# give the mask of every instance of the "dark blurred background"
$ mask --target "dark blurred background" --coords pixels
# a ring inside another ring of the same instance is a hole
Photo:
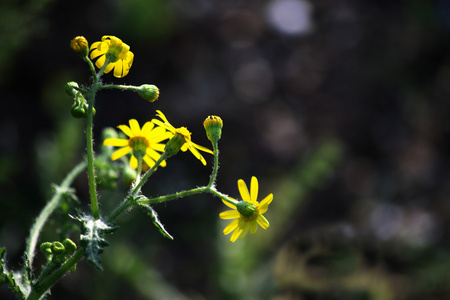
[[[167,229],[175,238],[173,242],[161,236],[144,213],[134,210],[116,220],[121,228],[107,239],[112,244],[103,253],[104,273],[84,261],[78,264],[77,271],[61,280],[52,290],[51,299],[450,299],[450,204],[449,133],[450,101],[450,2],[446,0],[423,1],[291,0],[242,1],[238,0],[207,1],[155,0],[103,1],[8,0],[0,2],[0,92],[0,246],[7,248],[8,267],[19,269],[30,225],[51,195],[51,183],[60,183],[67,172],[84,157],[84,121],[70,117],[71,100],[64,92],[65,82],[89,83],[90,70],[69,48],[69,41],[77,35],[84,35],[91,44],[105,35],[115,35],[129,45],[136,58],[129,74],[121,80],[105,74],[102,81],[120,84],[156,84],[162,96],[152,105],[131,92],[101,91],[96,99],[95,134],[96,147],[101,144],[101,130],[137,119],[141,124],[154,118],[156,108],[162,110],[175,127],[188,126],[196,143],[209,147],[202,123],[209,114],[219,115],[225,122],[220,145],[220,165],[217,190],[238,198],[237,179],[259,178],[261,199],[271,192],[275,197],[266,215],[272,226],[233,244],[221,232],[228,222],[217,217],[226,208],[219,199],[204,194],[154,206]],[[170,160],[166,168],[161,168],[143,190],[150,197],[207,184],[213,160],[205,167],[191,155],[183,152]],[[116,192],[100,190],[101,207],[105,214],[123,198],[127,189],[122,184]],[[41,242],[58,240],[59,225],[67,215],[59,210],[42,235]],[[83,211],[88,210],[87,184],[84,174],[75,183]],[[13,299],[4,285],[0,289],[1,299]],[[40,253],[34,267],[39,270],[44,261]],[[76,230],[71,232],[72,239],[78,241]]]

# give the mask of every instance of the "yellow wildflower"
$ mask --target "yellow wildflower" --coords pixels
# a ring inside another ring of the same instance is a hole
[[[186,127],[175,128],[175,127],[171,125],[165,116],[161,111],[157,110],[157,114],[163,121],[157,119],[153,119],[152,122],[160,126],[165,128],[172,133],[172,137],[173,135],[178,134],[184,137],[185,142],[180,149],[184,152],[189,149],[191,153],[205,165],[207,164],[205,160],[198,150],[200,150],[212,154],[214,153],[211,150],[205,147],[198,145],[191,141],[191,132],[188,131]]]
[[[130,161],[130,166],[135,169],[138,167],[138,159],[143,159],[148,166],[152,167],[161,155],[159,152],[164,152],[165,145],[160,142],[171,137],[171,133],[167,131],[162,127],[157,127],[151,122],[146,122],[141,129],[137,120],[133,119],[129,120],[129,126],[125,125],[119,125],[118,128],[122,130],[130,139],[109,138],[105,139],[103,144],[118,147],[124,147],[117,150],[112,154],[112,160],[115,160],[131,152],[132,154]],[[166,166],[166,161],[162,161],[161,166]]]
[[[243,201],[239,201],[236,205],[230,203],[224,200],[222,201],[229,207],[233,209],[219,213],[219,217],[223,219],[235,219],[222,231],[226,235],[233,232],[230,238],[231,242],[236,242],[237,238],[241,239],[245,237],[250,230],[251,235],[256,232],[258,223],[263,229],[269,228],[269,223],[263,215],[267,210],[269,205],[273,199],[273,195],[272,193],[267,196],[260,202],[257,201],[258,191],[258,182],[256,177],[252,177],[250,189],[250,193],[245,183],[242,179],[238,180],[238,187]]]
[[[91,52],[90,57],[92,59],[98,58],[95,64],[99,69],[103,67],[108,58],[109,63],[103,73],[108,73],[114,69],[113,75],[118,78],[124,77],[128,74],[133,62],[134,58],[134,54],[130,51],[130,47],[124,43],[118,38],[114,36],[103,36],[101,41],[93,43],[90,49]]]

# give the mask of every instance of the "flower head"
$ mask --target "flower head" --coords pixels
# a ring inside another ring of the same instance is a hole
[[[78,55],[83,58],[87,56],[89,51],[88,50],[88,42],[85,37],[81,36],[77,36],[71,41],[70,46],[73,51]]]
[[[256,232],[258,223],[263,229],[269,228],[269,223],[263,215],[267,210],[269,205],[273,199],[273,194],[269,194],[260,202],[257,201],[258,191],[258,182],[256,177],[252,177],[251,181],[250,192],[249,191],[246,184],[242,179],[238,180],[238,187],[243,201],[239,201],[236,205],[229,203],[223,199],[223,202],[229,207],[233,209],[219,213],[219,217],[223,219],[235,219],[222,231],[226,235],[233,232],[230,238],[231,242],[236,242],[237,238],[241,239],[245,237],[250,230],[251,235]]]
[[[191,141],[191,132],[188,131],[186,127],[175,128],[175,127],[171,125],[165,116],[161,111],[157,110],[157,116],[161,118],[161,120],[153,119],[152,122],[158,125],[167,129],[173,135],[177,134],[183,137],[185,141],[181,148],[183,152],[187,151],[189,149],[191,153],[205,165],[207,164],[205,160],[198,150],[213,154],[211,150],[205,147],[198,145]]]
[[[122,148],[115,151],[112,155],[112,160],[115,160],[131,152],[132,154],[130,161],[130,166],[135,169],[138,167],[138,159],[143,159],[148,166],[152,167],[161,155],[159,152],[163,152],[165,145],[160,142],[171,137],[171,133],[166,131],[164,127],[156,127],[152,122],[146,122],[141,130],[138,122],[134,119],[130,119],[128,124],[131,126],[123,125],[119,125],[118,128],[122,130],[129,138],[128,139],[110,138],[105,139],[103,144],[111,146],[122,147]],[[164,160],[160,165],[164,167],[166,163]]]
[[[103,36],[101,41],[93,43],[90,49],[91,52],[90,57],[92,59],[98,58],[95,64],[99,69],[103,67],[106,61],[108,64],[103,73],[108,73],[114,69],[113,75],[118,78],[123,77],[127,75],[132,65],[134,58],[134,54],[130,51],[130,47],[124,43],[118,38],[114,36]]]
[[[221,118],[217,116],[211,115],[210,114],[205,120],[203,124],[208,138],[212,143],[217,143],[218,141],[221,137],[223,125],[223,122]]]

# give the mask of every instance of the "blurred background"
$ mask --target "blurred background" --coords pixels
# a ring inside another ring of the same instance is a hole
[[[152,104],[129,92],[101,91],[96,99],[95,134],[96,147],[101,144],[101,130],[137,119],[141,124],[154,118],[156,108],[162,110],[175,127],[188,126],[196,143],[209,147],[202,123],[209,114],[219,115],[225,123],[220,144],[220,165],[217,189],[238,198],[237,179],[259,178],[261,199],[271,192],[275,198],[265,215],[272,226],[233,244],[221,232],[228,222],[217,217],[227,207],[218,199],[205,194],[153,206],[175,241],[163,238],[142,211],[134,210],[117,219],[120,229],[107,238],[111,245],[102,255],[104,269],[102,273],[84,261],[78,264],[76,272],[65,277],[53,289],[49,299],[373,299],[449,299],[450,295],[450,156],[450,2],[445,0],[375,1],[339,0],[220,0],[155,0],[101,1],[9,0],[0,2],[0,92],[0,247],[7,247],[8,268],[19,269],[30,225],[51,196],[51,183],[60,183],[66,173],[85,157],[84,121],[71,118],[71,99],[63,92],[66,81],[77,81],[80,85],[89,83],[90,68],[68,48],[72,38],[83,34],[91,44],[105,35],[115,35],[129,45],[136,58],[128,76],[120,80],[107,73],[103,82],[134,85],[155,84],[160,88],[160,99]],[[154,175],[143,190],[149,198],[207,184],[213,159],[208,155],[206,168],[190,154],[180,153]],[[42,235],[41,242],[59,240],[62,230],[57,230],[74,208],[58,210]],[[122,200],[128,189],[122,183],[116,191],[100,191],[101,207],[105,214]],[[83,211],[88,209],[87,183],[84,174],[74,183]],[[4,286],[0,287],[0,299],[14,299]],[[34,267],[39,270],[44,261],[40,253]],[[78,242],[78,232],[63,230]]]

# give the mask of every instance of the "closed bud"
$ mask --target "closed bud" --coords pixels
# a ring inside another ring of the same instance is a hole
[[[52,243],[48,242],[45,242],[40,245],[40,249],[46,256],[52,254],[52,250],[51,249]]]
[[[60,242],[56,241],[51,244],[51,250],[54,255],[60,255],[64,253],[65,252],[65,248],[63,244]]]
[[[66,94],[67,94],[72,97],[75,97],[78,91],[78,87],[79,87],[77,83],[72,81],[73,82],[70,82],[66,83],[65,90]]]
[[[76,105],[75,102],[71,109],[71,113],[73,117],[78,119],[85,118],[86,116],[86,112],[83,106],[81,105]]]
[[[82,36],[77,36],[70,42],[70,46],[73,51],[79,56],[82,58],[86,57],[87,56],[89,52],[88,41]]]
[[[68,255],[72,254],[77,248],[76,244],[71,240],[67,238],[61,243],[64,245],[65,249],[65,254]]]
[[[203,124],[208,138],[212,143],[217,143],[220,138],[222,133],[223,123],[222,119],[220,117],[211,115],[206,118]]]
[[[153,102],[157,100],[159,96],[159,89],[154,85],[150,85],[144,84],[139,87],[138,92],[139,96],[146,100],[150,102]]]

